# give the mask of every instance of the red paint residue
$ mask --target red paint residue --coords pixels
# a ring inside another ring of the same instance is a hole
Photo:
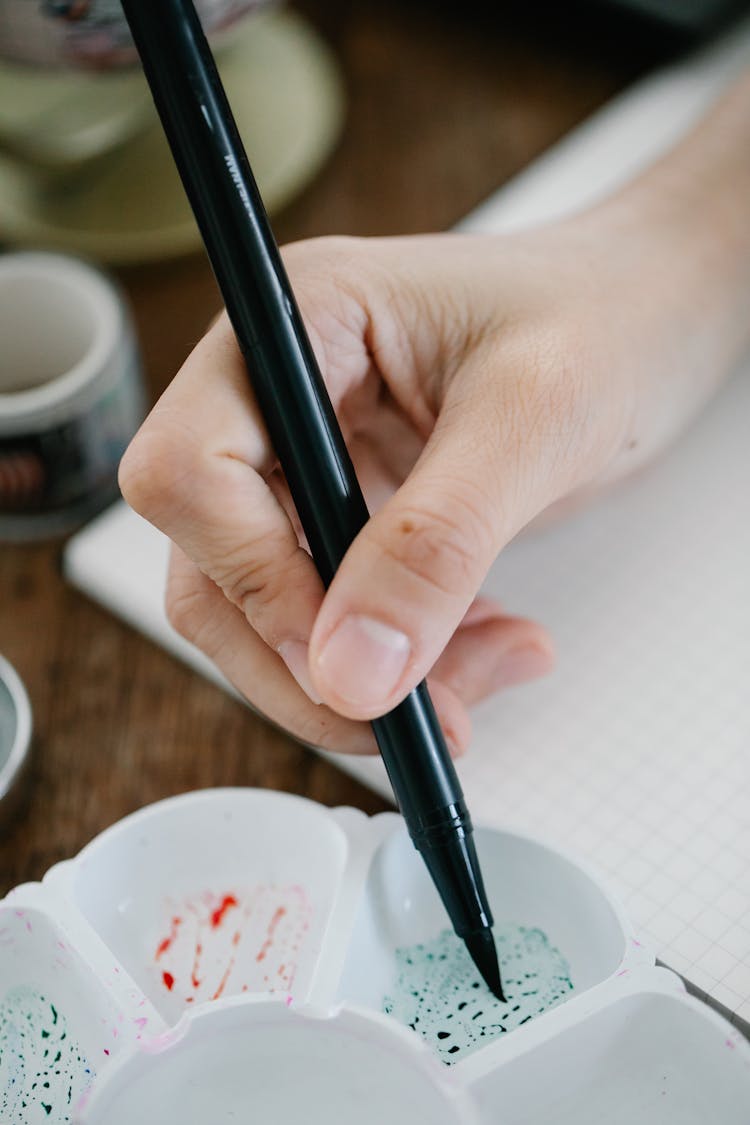
[[[157,948],[156,957],[157,962],[171,948],[177,938],[180,925],[183,923],[181,917],[172,917],[170,934],[161,941]]]
[[[218,908],[211,913],[211,928],[216,929],[221,925],[228,910],[239,905],[236,897],[230,894],[224,896]]]
[[[160,967],[163,986],[185,1005],[245,992],[290,991],[294,980],[299,952],[310,924],[311,908],[304,890],[300,885],[284,886],[262,885],[248,890],[218,894],[208,891],[171,903],[168,918],[169,932],[156,944],[155,963]]]
[[[193,966],[191,972],[191,983],[194,989],[200,988],[202,982],[198,976],[198,972],[203,951],[202,943],[199,940],[196,944],[195,954],[193,962]]]
[[[286,914],[286,908],[281,906],[276,909],[268,929],[266,938],[256,958],[258,963],[264,960],[274,941],[274,936],[280,921]]]
[[[210,999],[214,1000],[218,1000],[223,994],[230,976],[235,966],[235,960],[233,957],[229,962],[217,989]]]

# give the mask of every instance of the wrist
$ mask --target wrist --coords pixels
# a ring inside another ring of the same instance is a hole
[[[750,346],[750,68],[703,121],[667,155],[606,205],[622,223],[637,223],[639,232],[633,231],[633,246],[643,263],[641,283],[651,290],[652,297],[670,307],[677,303],[691,312],[691,330],[719,374],[732,366]]]
[[[593,284],[589,288],[590,323],[599,343],[597,367],[603,369],[602,394],[624,389],[628,416],[619,450],[604,471],[604,479],[619,478],[649,460],[682,430],[750,347],[750,73],[742,78],[705,121],[676,148],[615,196],[571,221],[588,250]]]

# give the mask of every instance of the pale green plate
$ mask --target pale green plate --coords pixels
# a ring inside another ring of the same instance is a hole
[[[140,126],[124,112],[119,120],[125,136],[121,144],[96,160],[54,174],[5,154],[0,159],[0,241],[70,251],[115,264],[161,259],[194,251],[201,242],[153,107],[143,110],[144,79],[130,75],[133,113],[141,116]],[[343,117],[343,95],[338,70],[330,52],[304,21],[288,12],[270,12],[252,16],[217,57],[223,80],[268,209],[279,209],[314,175],[336,141]]]

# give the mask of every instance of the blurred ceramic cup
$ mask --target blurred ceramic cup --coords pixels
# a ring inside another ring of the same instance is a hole
[[[151,99],[137,63],[137,57],[119,0],[0,0],[0,151],[49,173],[64,172],[104,155],[126,142],[152,119]],[[231,36],[240,19],[256,9],[268,6],[268,0],[195,0],[206,31],[217,46]]]
[[[47,253],[15,253],[0,256],[0,540],[23,540],[53,536],[74,528],[117,496],[117,469],[122,453],[145,415],[145,398],[140,363],[132,322],[120,292],[102,273],[77,259]]]

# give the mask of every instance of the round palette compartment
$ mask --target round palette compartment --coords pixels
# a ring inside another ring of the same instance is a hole
[[[586,1019],[545,1038],[540,1024],[537,1028],[543,1041],[503,1065],[499,1057],[474,1058],[466,1065],[465,1078],[473,1062],[483,1074],[473,1085],[487,1121],[502,1120],[504,1125],[595,1125],[707,1125],[710,1121],[728,1125],[746,1125],[750,1117],[750,1053],[747,1042],[706,1006],[687,996],[677,977],[663,970],[651,970],[646,978],[635,979]]]
[[[113,1071],[107,1083],[93,1096],[80,1120],[83,1125],[162,1125],[166,1121],[189,1125],[204,1125],[208,1122],[260,1120],[278,1124],[304,1121],[308,1125],[355,1122],[360,1125],[413,1125],[420,1120],[435,1125],[473,1125],[478,1122],[468,1097],[419,1043],[391,1022],[349,1009],[329,1014],[293,1010],[278,1001],[233,1001],[219,1003],[188,1016],[160,1051],[135,1053]]]
[[[624,965],[652,959],[636,945],[621,910],[597,879],[576,863],[531,838],[492,830],[477,830],[477,848],[495,920],[495,936],[508,1004],[503,1004],[488,995],[459,940],[449,928],[441,902],[405,830],[401,826],[382,843],[373,860],[338,994],[339,998],[382,1011],[388,1011],[420,1033],[447,1063],[458,1062],[473,1050],[609,979]]]
[[[348,858],[347,836],[324,808],[304,799],[266,791],[215,790],[166,801],[132,815],[98,837],[81,853],[72,873],[70,891],[73,903],[159,1011],[173,1024],[189,1006],[243,993],[278,992],[304,998],[310,985]]]
[[[34,887],[30,886],[0,907],[0,1120],[11,1125],[48,1125],[69,1120],[77,1101],[90,1088],[98,1072],[124,1049],[136,1042],[149,1025],[150,1007],[136,1003],[130,1012],[118,1004],[64,928],[59,925]]]

